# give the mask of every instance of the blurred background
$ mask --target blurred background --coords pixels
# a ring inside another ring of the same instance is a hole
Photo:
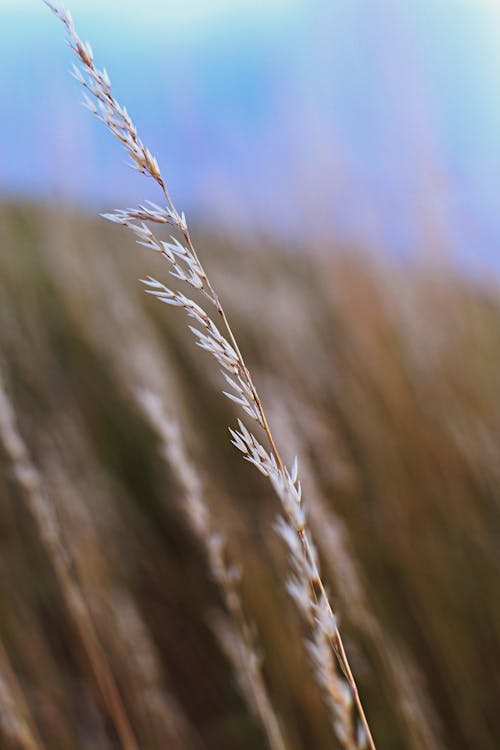
[[[162,168],[178,208],[186,211],[201,256],[224,300],[287,460],[299,453],[312,528],[378,747],[390,750],[494,750],[498,745],[500,630],[499,566],[500,434],[500,209],[500,4],[491,0],[338,0],[203,0],[75,1],[70,4],[80,36],[91,41],[96,57]],[[118,143],[80,107],[81,91],[68,74],[71,61],[61,26],[37,0],[0,0],[0,377],[7,400],[0,397],[0,747],[28,750],[124,747],[121,715],[140,748],[256,750],[267,742],[213,630],[224,604],[183,511],[183,493],[138,393],[145,388],[160,396],[167,415],[178,423],[216,526],[227,534],[229,552],[242,567],[244,608],[258,629],[266,681],[290,750],[338,747],[303,649],[303,628],[285,590],[286,554],[272,527],[279,509],[266,484],[233,450],[226,436],[236,414],[220,396],[220,376],[189,338],[181,315],[145,297],[135,279],[151,274],[168,283],[166,266],[137,248],[121,227],[106,226],[95,214],[159,197],[145,179],[128,169]]]

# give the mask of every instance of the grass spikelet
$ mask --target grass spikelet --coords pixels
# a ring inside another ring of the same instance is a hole
[[[237,429],[231,431],[234,445],[270,482],[282,506],[283,516],[276,526],[288,546],[292,575],[289,588],[309,630],[308,643],[315,656],[312,661],[316,678],[325,695],[327,705],[331,707],[332,723],[342,747],[374,750],[375,746],[332,607],[322,578],[314,545],[307,523],[296,466],[289,470],[284,463],[267,420],[263,406],[221,302],[195,250],[184,213],[176,209],[156,159],[139,138],[136,128],[126,109],[114,98],[107,72],[96,67],[91,47],[79,38],[70,15],[44,0],[66,27],[69,44],[79,63],[73,74],[86,91],[86,105],[93,115],[103,123],[125,148],[135,169],[153,179],[160,189],[165,207],[152,209],[176,230],[181,238],[168,243],[159,239],[144,220],[144,207],[116,212],[106,217],[126,227],[135,235],[136,241],[164,258],[174,279],[196,291],[216,314],[218,326],[203,307],[176,288],[171,288],[151,277],[144,280],[146,291],[163,303],[180,308],[195,325],[189,325],[198,346],[210,353],[215,359],[231,390],[224,392],[259,429],[267,446],[239,419]],[[337,669],[337,681],[332,681],[332,670],[328,680],[318,666],[319,653],[324,653],[324,662],[327,658],[325,648],[333,653],[331,664]],[[154,218],[145,221],[158,222]]]

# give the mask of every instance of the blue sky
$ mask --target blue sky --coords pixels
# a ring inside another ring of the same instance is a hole
[[[332,231],[345,242],[385,246],[400,254],[450,255],[468,263],[500,268],[500,3],[484,0],[260,0],[142,0],[138,2],[75,0],[70,5],[82,37],[91,39],[99,63],[107,67],[119,98],[126,103],[167,174],[178,203],[187,210],[241,228],[304,236],[315,244]],[[0,193],[46,199],[62,195],[93,208],[105,209],[136,200],[145,186],[124,167],[120,151],[80,107],[77,85],[68,77],[69,55],[62,41],[62,30],[39,0],[0,0]]]

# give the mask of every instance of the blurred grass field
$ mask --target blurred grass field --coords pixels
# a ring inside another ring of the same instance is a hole
[[[199,233],[198,247],[220,291],[286,453],[297,450],[306,467],[305,490],[319,495],[325,516],[311,518],[321,529],[327,516],[335,533],[319,547],[377,745],[385,750],[412,748],[400,696],[396,696],[385,649],[395,649],[415,671],[409,675],[439,748],[491,750],[498,748],[500,684],[499,510],[500,492],[500,306],[497,283],[468,279],[447,267],[376,260],[366,253],[329,246],[321,253],[293,252],[264,240],[250,242]],[[144,295],[135,279],[150,274],[167,278],[162,262],[139,250],[120,229],[60,209],[10,205],[0,208],[0,365],[26,442],[56,506],[65,541],[141,748],[206,748],[210,750],[256,750],[266,743],[243,701],[210,627],[211,613],[220,603],[203,559],[179,513],[176,483],[159,457],[159,446],[132,398],[135,388],[149,388],[160,394],[170,415],[179,419],[219,526],[227,532],[231,551],[243,567],[244,602],[262,637],[266,676],[292,750],[337,747],[301,646],[301,630],[283,583],[285,549],[271,527],[279,509],[267,486],[230,446],[226,428],[235,418],[229,404],[219,396],[219,375],[186,334],[184,318]],[[120,747],[105,717],[98,691],[6,456],[0,449],[0,638],[45,746],[51,750]],[[357,569],[355,582],[339,566],[335,538],[348,550]],[[359,578],[367,594],[352,589]]]

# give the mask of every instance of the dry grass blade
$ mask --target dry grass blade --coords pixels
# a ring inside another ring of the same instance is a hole
[[[289,470],[284,464],[265,415],[264,409],[218,295],[211,283],[194,247],[184,213],[178,212],[172,200],[156,159],[144,145],[126,109],[114,98],[107,72],[96,67],[91,47],[79,38],[69,13],[60,10],[45,0],[47,4],[65,25],[70,45],[80,64],[74,68],[74,76],[86,90],[86,106],[105,125],[124,147],[136,170],[151,177],[159,187],[166,203],[163,208],[141,206],[137,209],[121,210],[105,217],[129,228],[139,244],[161,255],[168,262],[172,277],[198,291],[215,309],[222,328],[220,330],[205,309],[177,289],[170,288],[150,277],[144,280],[147,291],[163,303],[181,308],[197,326],[189,326],[200,347],[211,353],[217,362],[229,386],[229,391],[224,392],[242,411],[259,425],[268,444],[267,450],[240,419],[237,430],[231,430],[234,445],[270,482],[282,505],[284,514],[277,527],[288,546],[293,577],[289,588],[309,629],[309,647],[316,677],[331,709],[332,723],[341,744],[349,750],[375,747],[331,604],[322,579],[313,542],[307,527],[296,464]],[[172,236],[172,242],[161,241],[144,221],[169,224],[182,236],[182,241]]]

